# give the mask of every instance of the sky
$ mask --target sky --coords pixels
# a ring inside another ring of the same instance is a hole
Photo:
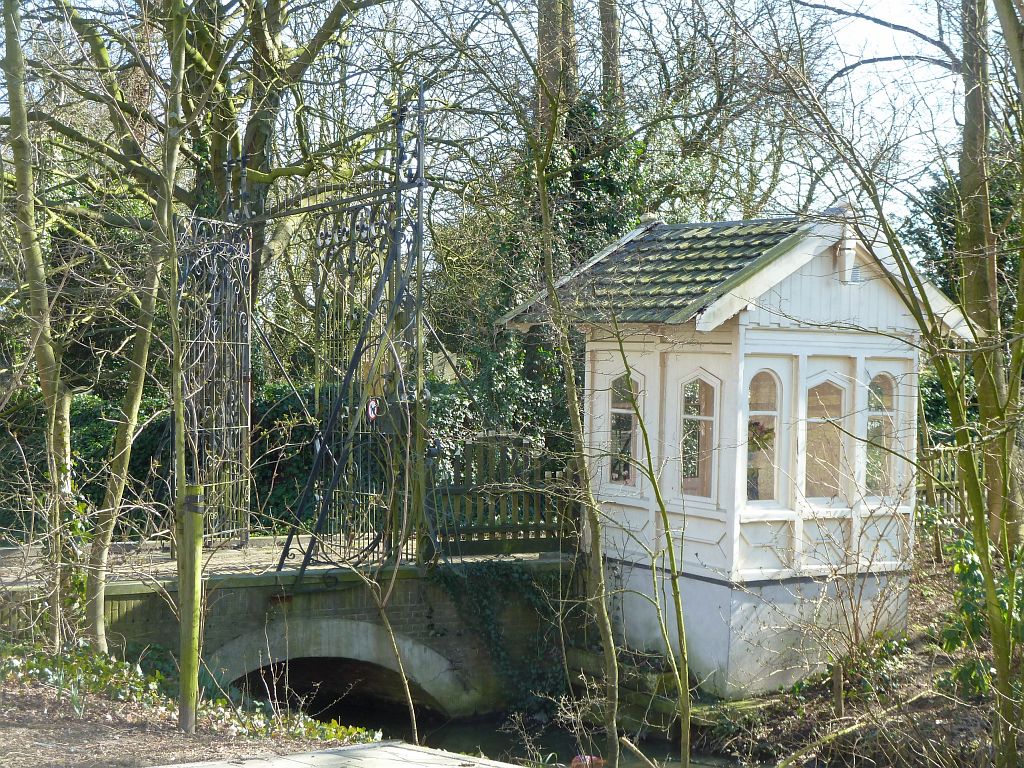
[[[938,66],[917,62],[896,62],[877,66],[864,66],[854,71],[849,79],[851,100],[859,114],[875,121],[877,131],[892,130],[900,139],[900,193],[912,196],[941,165],[937,160],[944,149],[947,158],[959,135],[958,120],[961,108],[962,90],[959,76]],[[907,33],[888,29],[865,20],[837,17],[831,27],[845,64],[868,58],[902,55],[927,55],[941,57],[940,51]],[[855,4],[839,0],[833,5],[863,12],[938,37],[938,27],[934,0],[919,3],[906,0],[868,0]],[[906,203],[893,198],[894,207],[902,207]],[[956,50],[960,44],[954,39],[949,46]]]

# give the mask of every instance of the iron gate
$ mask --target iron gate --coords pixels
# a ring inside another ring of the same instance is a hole
[[[248,541],[250,524],[250,451],[251,325],[252,311],[250,295],[251,239],[248,226],[197,217],[179,218],[176,235],[179,261],[179,312],[182,346],[182,386],[186,424],[186,484],[204,486],[206,507],[205,537]]]
[[[401,103],[394,113],[393,143],[387,150],[386,169],[371,188],[351,197],[315,207],[316,257],[322,281],[315,293],[322,298],[325,340],[323,384],[318,405],[323,416],[311,472],[298,502],[278,568],[301,553],[301,571],[313,563],[347,563],[412,556],[417,519],[422,515],[424,400],[422,335],[418,323],[422,301],[422,261],[425,109],[422,87],[412,107]]]

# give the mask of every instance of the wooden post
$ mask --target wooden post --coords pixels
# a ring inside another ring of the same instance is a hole
[[[180,559],[178,592],[179,624],[179,669],[180,675],[179,728],[186,733],[194,733],[196,729],[196,718],[199,696],[199,673],[202,584],[201,580],[202,548],[204,526],[203,513],[204,502],[202,486],[188,484],[181,509],[182,517],[180,529],[182,533],[178,554]]]

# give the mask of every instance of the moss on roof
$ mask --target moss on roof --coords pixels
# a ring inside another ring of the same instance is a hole
[[[803,221],[794,217],[690,224],[654,224],[649,229],[618,247],[564,283],[560,291],[575,313],[594,320],[615,316],[619,322],[663,323],[687,321],[719,296],[733,278],[758,268],[760,261],[770,261],[779,246],[790,238],[796,238]],[[520,322],[536,321],[541,299],[511,319]]]

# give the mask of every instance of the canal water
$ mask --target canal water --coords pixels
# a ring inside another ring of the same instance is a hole
[[[556,727],[531,724],[526,726],[530,733],[526,737],[504,718],[446,721],[425,712],[418,720],[421,744],[453,752],[510,762],[553,765],[558,764],[568,765],[574,756],[583,753],[597,754],[598,750],[579,743],[572,733]],[[316,715],[322,719],[336,719],[340,722],[381,731],[382,738],[411,740],[412,733],[406,713],[390,709],[380,709],[361,702],[362,706],[340,704]],[[680,766],[678,745],[659,740],[647,740],[640,745],[645,754],[666,768]],[[695,757],[690,764],[704,768],[721,768],[734,763],[709,757]],[[643,762],[624,749],[620,762],[621,768],[643,768]]]

